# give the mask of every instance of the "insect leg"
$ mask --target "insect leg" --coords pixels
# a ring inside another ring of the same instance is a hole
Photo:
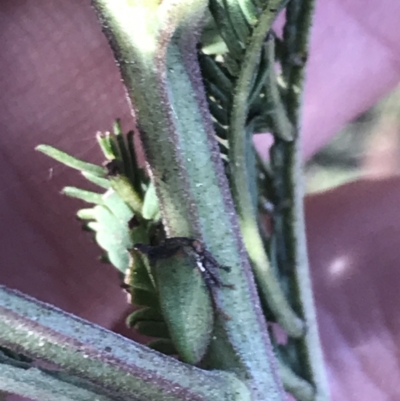
[[[231,269],[229,266],[224,266],[219,264],[218,262],[208,250],[204,249],[203,248],[202,254],[204,259],[206,259],[209,264],[214,268],[218,268],[223,270],[230,273]]]

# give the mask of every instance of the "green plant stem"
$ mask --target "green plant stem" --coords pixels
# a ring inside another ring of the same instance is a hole
[[[236,84],[230,121],[229,148],[228,158],[230,165],[232,191],[239,217],[241,230],[254,270],[260,289],[261,294],[278,321],[291,337],[300,337],[304,332],[304,324],[291,308],[269,264],[257,223],[257,212],[249,186],[256,178],[249,176],[250,172],[248,166],[253,162],[248,160],[248,149],[252,147],[251,138],[246,137],[253,134],[249,130],[247,136],[245,129],[247,124],[248,102],[255,72],[259,61],[265,39],[279,10],[285,6],[287,0],[274,0],[269,3],[267,8],[261,13],[258,23],[255,27],[245,52],[239,76]]]
[[[315,390],[312,384],[302,378],[294,373],[292,369],[291,369],[282,362],[280,360],[278,364],[281,378],[286,391],[293,395],[297,401],[315,401]]]
[[[231,273],[221,273],[221,279],[236,288],[216,288],[213,295],[216,305],[223,313],[216,313],[216,325],[210,339],[208,358],[208,368],[233,371],[251,388],[253,400],[264,400],[267,393],[271,401],[283,400],[285,396],[279,378],[265,320],[262,314],[258,296],[251,270],[242,241],[208,108],[198,64],[196,47],[202,24],[202,16],[207,6],[207,0],[168,1],[158,2],[157,14],[149,12],[143,2],[130,2],[119,0],[95,0],[93,4],[103,24],[103,28],[111,44],[130,98],[134,105],[144,150],[159,200],[160,209],[168,236],[189,236],[200,239],[221,265],[231,266]],[[199,291],[194,279],[187,291]],[[135,8],[135,3],[141,3],[141,10]]]
[[[287,20],[284,32],[284,38],[286,49],[282,63],[283,77],[287,86],[287,91],[285,99],[289,119],[295,128],[295,138],[293,142],[285,142],[276,138],[271,154],[271,159],[280,159],[280,168],[274,172],[275,178],[282,183],[282,194],[281,201],[289,201],[289,205],[282,208],[282,212],[278,214],[283,232],[282,247],[286,247],[286,261],[292,287],[291,295],[297,313],[306,321],[307,331],[303,338],[294,341],[297,348],[303,376],[315,386],[317,400],[329,400],[329,391],[325,374],[322,351],[318,331],[315,306],[313,297],[308,258],[307,253],[303,198],[304,198],[300,128],[300,119],[301,97],[304,81],[304,66],[308,51],[309,33],[314,6],[314,0],[291,0],[287,8]]]
[[[158,353],[111,332],[12,290],[0,286],[0,345],[63,369],[67,374],[78,376],[83,382],[87,381],[89,387],[94,386],[105,389],[113,399],[153,401],[220,400],[249,400],[247,388],[231,374],[223,372],[206,372]],[[1,371],[6,375],[6,370]]]
[[[275,68],[275,44],[274,40],[269,40],[265,46],[265,51],[264,55],[267,59],[268,66],[267,71],[267,76],[265,80],[265,85],[267,101],[272,107],[270,111],[271,115],[271,119],[273,124],[274,134],[284,141],[293,141],[293,127],[288,118],[285,108],[283,104],[278,86],[278,83]]]
[[[110,397],[96,393],[80,386],[66,382],[48,374],[43,371],[36,368],[31,368],[26,370],[5,364],[0,364],[0,390],[6,391],[13,394],[39,401],[52,401],[56,399],[59,401],[113,401]]]

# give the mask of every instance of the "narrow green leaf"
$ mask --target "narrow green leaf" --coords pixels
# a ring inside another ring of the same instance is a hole
[[[252,86],[250,91],[248,103],[249,103],[250,109],[252,104],[259,100],[260,94],[265,84],[265,81],[268,75],[269,71],[268,72],[269,65],[268,58],[265,54],[265,46],[262,51],[260,62],[258,66],[258,70],[256,75]],[[263,111],[263,114],[268,113],[268,110]],[[265,108],[265,101],[263,107]],[[275,67],[272,65],[273,69]],[[268,89],[267,94],[268,96]]]
[[[74,187],[64,187],[61,192],[65,195],[71,197],[83,200],[89,203],[97,204],[99,205],[103,204],[103,202],[102,195],[94,192],[81,189]]]
[[[256,6],[250,1],[252,0],[229,0],[229,3],[233,1],[237,2],[247,22],[250,26],[254,26],[257,22],[258,18],[258,14]]]
[[[206,22],[202,32],[201,40],[200,40],[202,47],[202,51],[206,54],[210,55],[211,54],[225,54],[228,50],[225,43],[220,34],[211,13],[207,13]]]
[[[226,17],[230,22],[237,36],[240,40],[244,47],[251,32],[250,29],[250,25],[247,21],[245,16],[237,0],[223,0],[225,8],[226,13]]]
[[[215,131],[217,136],[220,147],[223,145],[225,149],[226,147],[227,149],[228,145],[227,139],[228,133],[227,129],[223,128],[219,123],[215,123],[214,126]]]
[[[142,217],[147,220],[155,220],[155,218],[159,213],[159,205],[158,200],[153,182],[150,182],[149,186],[145,194],[142,210]]]
[[[202,43],[202,52],[207,55],[222,55],[228,52],[228,49],[224,41],[220,35],[211,37],[206,35],[208,34],[204,34],[201,41]]]
[[[156,291],[154,283],[142,255],[138,252],[133,249],[130,252],[129,271],[126,276],[125,281],[131,288],[136,289],[140,289],[151,292],[155,292]]]
[[[94,209],[95,216],[98,224],[96,232],[96,240],[100,247],[107,251],[110,262],[122,272],[125,273],[129,267],[129,253],[128,251],[133,245],[129,234],[128,227],[121,222],[109,209],[103,206],[96,206]]]
[[[212,115],[218,122],[219,123],[226,126],[229,123],[228,118],[227,111],[225,110],[221,107],[215,102],[210,99],[208,99],[208,103],[210,111]]]
[[[163,321],[163,317],[159,310],[158,310],[154,308],[145,307],[135,311],[129,315],[126,321],[128,327],[132,327],[136,325],[138,322],[145,321],[149,321],[158,322]]]
[[[199,59],[203,77],[205,77],[211,82],[219,88],[227,97],[231,96],[233,88],[233,84],[221,65],[215,61],[213,57],[201,53]]]
[[[221,105],[224,110],[228,110],[230,107],[231,102],[230,97],[231,96],[226,96],[216,85],[206,79],[204,79],[204,84],[207,90],[208,95],[214,97],[215,100]]]
[[[88,229],[88,230],[96,232],[100,229],[101,225],[97,222],[95,221],[87,223],[84,227],[84,229]]]
[[[121,136],[123,135],[121,123],[120,119],[116,119],[114,122],[113,127],[113,131],[115,136]]]
[[[95,220],[95,213],[93,208],[89,208],[85,209],[80,209],[77,213],[77,217],[82,220]]]
[[[105,172],[103,168],[94,164],[83,161],[66,153],[55,148],[49,145],[40,145],[36,147],[36,150],[41,152],[65,165],[80,171],[92,174],[98,177],[105,177]]]
[[[113,160],[119,158],[118,149],[109,132],[105,133],[98,132],[96,136],[99,145],[103,153],[107,160]]]
[[[109,189],[110,188],[110,184],[108,179],[97,176],[90,173],[84,172],[82,172],[82,175],[89,181],[105,189]]]
[[[124,175],[118,175],[114,176],[110,176],[109,178],[111,186],[124,202],[131,208],[134,213],[140,214],[143,206],[143,202],[139,195],[133,187],[128,177]]]
[[[228,71],[233,77],[237,77],[239,74],[240,70],[240,66],[238,61],[232,55],[228,53],[229,54],[224,55],[224,64]]]
[[[121,124],[118,118],[114,123],[113,129],[115,137],[115,140],[118,145],[119,154],[122,161],[123,167],[123,171],[129,178],[132,183],[135,175],[133,163],[130,157],[129,150],[123,134]]]
[[[133,186],[141,198],[143,195],[142,183],[147,182],[147,178],[143,170],[139,166],[135,149],[134,142],[134,131],[129,131],[127,134],[127,142],[129,155],[133,169],[133,173],[132,182]]]
[[[129,221],[133,218],[134,214],[131,209],[121,198],[113,189],[109,189],[103,196],[103,203],[112,213],[120,222],[122,227],[126,230],[128,230]]]
[[[210,0],[209,7],[217,26],[219,31],[227,46],[230,52],[235,58],[240,59],[243,53],[243,48],[240,43],[240,39],[234,29],[231,22],[227,19],[226,15],[226,11],[223,4],[223,0]]]
[[[251,0],[251,1],[255,7],[265,7],[267,4],[269,0]]]

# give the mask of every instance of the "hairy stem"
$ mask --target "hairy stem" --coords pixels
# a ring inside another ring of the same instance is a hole
[[[249,176],[250,171],[249,166],[252,162],[248,155],[249,149],[253,151],[251,142],[252,130],[246,130],[248,110],[248,103],[254,75],[259,62],[266,37],[279,10],[283,8],[287,2],[286,0],[274,0],[269,3],[267,8],[261,13],[258,23],[255,27],[245,52],[239,76],[236,84],[230,121],[229,148],[229,156],[231,175],[231,186],[240,222],[241,229],[260,289],[261,294],[279,322],[292,337],[300,337],[304,331],[304,324],[291,308],[269,264],[257,223],[257,210],[252,197],[250,185],[256,178]]]
[[[165,356],[104,329],[19,293],[0,286],[0,345],[63,369],[67,373],[78,377],[92,386],[107,389],[107,394],[113,398],[128,400],[193,400],[248,400],[246,387],[232,375],[222,372],[207,372],[181,363],[175,359]],[[6,369],[4,375],[11,372]],[[1,381],[6,381],[5,376]]]
[[[59,401],[89,401],[93,400],[104,401],[113,401],[110,397],[96,393],[80,386],[60,380],[57,376],[53,376],[48,374],[42,370],[35,368],[23,369],[5,364],[0,364],[0,390],[6,391],[13,394],[39,401],[52,401],[56,399]]]
[[[136,7],[122,0],[95,0],[93,3],[103,24],[103,28],[111,44],[136,114],[149,168],[155,184],[164,224],[169,236],[193,237],[202,240],[219,264],[231,267],[231,273],[221,273],[221,279],[235,288],[216,288],[213,295],[217,308],[224,313],[215,313],[216,325],[210,339],[208,367],[233,371],[250,387],[254,400],[263,400],[266,394],[273,400],[281,400],[285,398],[279,379],[265,320],[262,314],[255,284],[241,237],[204,92],[198,63],[196,46],[202,24],[202,17],[207,5],[207,0],[185,1],[163,1],[147,21],[146,13],[139,15]],[[194,279],[187,292],[199,290]],[[142,51],[138,50],[145,42],[147,47]],[[147,32],[153,24],[155,30]]]
[[[285,99],[289,119],[295,128],[295,138],[293,142],[286,142],[276,138],[275,143],[271,150],[271,160],[279,161],[273,177],[281,184],[279,201],[289,203],[281,211],[276,213],[275,221],[282,229],[278,247],[284,254],[280,262],[282,271],[289,276],[291,284],[291,297],[296,311],[306,322],[308,328],[304,337],[294,341],[302,368],[302,375],[316,387],[316,400],[329,400],[329,391],[325,375],[322,351],[319,336],[307,252],[303,200],[304,196],[301,153],[300,120],[301,97],[304,79],[304,67],[308,52],[309,33],[314,6],[314,0],[291,0],[287,8],[287,20],[284,31],[285,52],[282,62],[282,75],[287,87]]]

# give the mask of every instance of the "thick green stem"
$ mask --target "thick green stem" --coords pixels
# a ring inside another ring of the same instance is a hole
[[[216,323],[209,348],[209,367],[234,371],[251,388],[253,400],[263,400],[267,394],[271,401],[283,400],[285,396],[280,383],[265,320],[262,315],[256,288],[239,230],[238,224],[207,105],[198,64],[196,46],[202,23],[202,17],[207,5],[207,0],[168,1],[164,0],[152,14],[148,14],[150,7],[141,5],[138,13],[138,0],[130,3],[122,0],[95,0],[93,2],[116,57],[129,96],[134,106],[147,160],[159,200],[163,221],[169,236],[186,236],[200,239],[221,265],[231,266],[231,273],[221,273],[221,279],[236,288],[216,288],[213,295],[217,308],[224,313],[216,312]],[[200,291],[194,279],[187,291]]]
[[[94,392],[75,384],[66,382],[39,369],[33,367],[26,370],[5,364],[0,364],[0,390],[6,391],[13,394],[39,401],[52,401],[56,399],[59,401],[112,401],[112,398]]]
[[[223,400],[236,401],[249,400],[248,391],[244,385],[232,375],[224,372],[206,372],[163,355],[90,323],[61,311],[55,308],[0,286],[0,345],[63,369],[67,373],[88,382],[88,386],[94,386],[105,389],[113,399],[153,401]],[[8,375],[9,371],[5,369],[3,374]],[[5,383],[6,376],[0,380]]]
[[[294,312],[288,303],[284,294],[269,264],[257,223],[257,211],[250,186],[255,180],[255,176],[248,176],[252,173],[249,166],[253,161],[249,160],[249,148],[252,149],[251,139],[252,133],[249,129],[247,136],[245,128],[247,124],[248,102],[255,72],[258,65],[266,37],[279,10],[283,8],[287,2],[286,0],[274,0],[269,3],[267,8],[262,12],[248,44],[243,60],[239,76],[236,84],[230,121],[229,148],[228,158],[230,162],[231,180],[232,191],[239,217],[241,230],[254,270],[260,289],[261,294],[278,321],[292,337],[300,337],[304,332],[304,323]]]

